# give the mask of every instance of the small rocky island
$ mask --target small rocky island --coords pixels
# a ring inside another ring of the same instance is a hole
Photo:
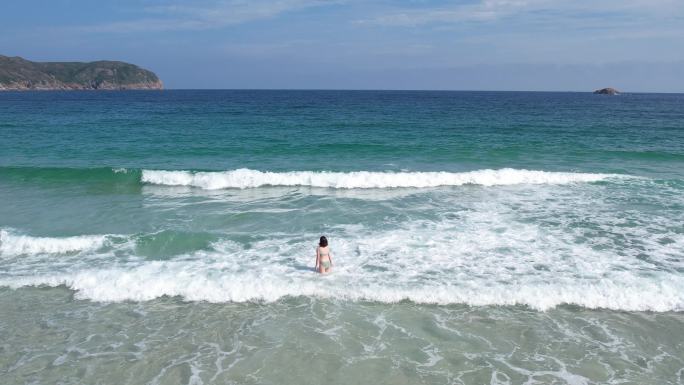
[[[594,94],[609,95],[619,95],[620,93],[619,91],[613,88],[604,88],[602,89],[596,90],[593,92]]]
[[[116,61],[74,62],[32,62],[19,57],[11,57],[0,55],[0,91],[35,90],[156,90],[163,89],[163,85],[156,74],[132,64]]]

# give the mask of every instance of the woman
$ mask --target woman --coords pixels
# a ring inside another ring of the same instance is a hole
[[[332,262],[332,258],[328,244],[327,238],[325,236],[321,236],[320,238],[318,247],[316,249],[316,270],[322,274],[327,273],[331,271]]]

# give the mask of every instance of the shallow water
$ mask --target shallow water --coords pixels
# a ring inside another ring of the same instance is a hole
[[[299,297],[268,304],[187,302],[166,298],[136,303],[96,303],[74,300],[71,292],[62,288],[0,291],[0,306],[9,311],[3,316],[1,369],[10,376],[4,376],[6,383],[62,383],[179,384],[220,383],[260,384],[316,384],[320,383],[349,384],[377,383],[381,384],[452,383],[458,384],[555,383],[583,384],[604,383],[665,384],[684,381],[684,342],[681,332],[684,319],[681,313],[638,313],[597,311],[565,306],[544,312],[514,307],[429,306],[403,302],[395,304],[338,301]]]

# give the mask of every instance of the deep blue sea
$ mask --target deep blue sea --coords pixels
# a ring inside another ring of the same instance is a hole
[[[0,92],[0,376],[5,384],[683,384],[684,380],[684,94],[627,94],[607,96],[582,93],[378,91],[209,91],[169,90],[106,92]],[[314,273],[316,242],[322,234],[329,238],[334,264],[331,275]]]

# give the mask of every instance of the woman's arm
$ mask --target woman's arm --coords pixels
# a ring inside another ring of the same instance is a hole
[[[316,247],[316,256],[315,269],[318,269],[320,264],[320,260],[319,247]]]

